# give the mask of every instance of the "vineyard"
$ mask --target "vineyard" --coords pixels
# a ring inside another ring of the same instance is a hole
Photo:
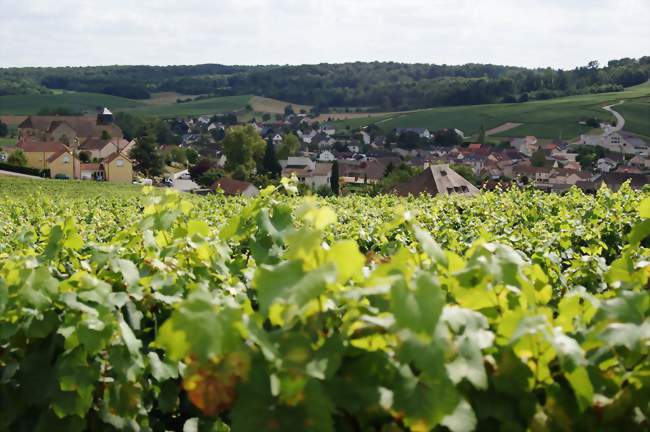
[[[292,183],[266,188],[257,199],[182,195],[169,191],[77,182],[19,180],[0,177],[0,431],[474,431],[641,431],[650,429],[650,195],[625,186],[617,193],[604,189],[592,196],[575,189],[562,196],[527,190],[483,193],[476,197],[399,198],[394,196],[325,198],[297,197]]]

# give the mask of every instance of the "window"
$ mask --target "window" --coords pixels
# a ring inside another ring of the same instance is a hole
[[[64,155],[63,159],[63,163],[66,164],[70,163],[69,162],[69,157],[66,153],[66,155]]]
[[[116,162],[116,166],[119,167],[123,167],[124,165],[124,160],[120,159],[119,158]]]

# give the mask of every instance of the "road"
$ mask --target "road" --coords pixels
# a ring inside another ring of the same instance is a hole
[[[180,179],[181,175],[188,173],[188,170],[183,170],[178,172],[173,175],[174,188],[179,191],[184,192],[190,192],[193,190],[201,188],[199,185],[191,180],[186,180]]]
[[[626,101],[622,100],[615,104],[603,107],[603,109],[609,112],[614,115],[617,121],[616,126],[607,128],[604,134],[607,135],[612,133],[621,131],[625,125],[625,120],[623,116],[613,109],[613,107],[623,104]]]

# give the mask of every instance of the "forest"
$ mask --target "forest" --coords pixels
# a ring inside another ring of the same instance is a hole
[[[380,62],[306,65],[232,66],[213,64],[190,66],[116,66],[37,68],[0,68],[0,95],[49,93],[56,90],[102,93],[134,99],[148,99],[155,92],[176,92],[180,94],[222,96],[251,94],[284,100],[295,103],[313,105],[316,112],[323,112],[343,108],[367,111],[410,110],[430,107],[523,102],[580,94],[611,92],[646,82],[650,76],[650,55],[636,59],[627,58],[609,61],[605,66],[593,61],[587,65],[570,70],[543,68],[534,69],[486,64],[445,65]]]

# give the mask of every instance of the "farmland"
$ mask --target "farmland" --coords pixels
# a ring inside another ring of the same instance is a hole
[[[621,106],[621,113],[630,113],[626,128],[647,136],[650,113],[647,97],[650,93],[650,82],[642,85],[630,88],[623,92],[588,95],[584,95],[516,104],[502,104],[433,108],[401,114],[397,113],[385,114],[380,117],[364,117],[336,122],[344,126],[356,127],[375,123],[382,129],[387,131],[397,127],[425,127],[435,131],[444,128],[457,128],[469,135],[477,133],[482,124],[488,129],[495,128],[507,122],[521,123],[522,125],[496,135],[503,137],[534,135],[541,138],[558,138],[571,139],[590,129],[577,123],[579,119],[596,116],[604,120],[614,120],[609,114],[600,108],[605,105],[625,99],[627,103]]]
[[[40,110],[44,108],[52,109],[59,108],[65,108],[74,111],[85,111],[94,112],[97,107],[107,106],[116,111],[129,108],[144,107],[143,103],[139,101],[97,93],[69,92],[46,95],[30,95],[0,96],[0,115],[26,115],[35,114]]]
[[[66,181],[0,179],[0,339],[3,370],[0,398],[5,408],[0,414],[0,430],[235,430],[427,430],[444,427],[454,432],[477,430],[647,430],[648,403],[650,295],[647,290],[650,204],[647,194],[624,187],[616,194],[602,188],[594,197],[574,190],[563,196],[527,190],[480,194],[476,197],[381,197],[308,198],[291,196],[294,185],[267,189],[256,199],[190,196],[133,187]]]

